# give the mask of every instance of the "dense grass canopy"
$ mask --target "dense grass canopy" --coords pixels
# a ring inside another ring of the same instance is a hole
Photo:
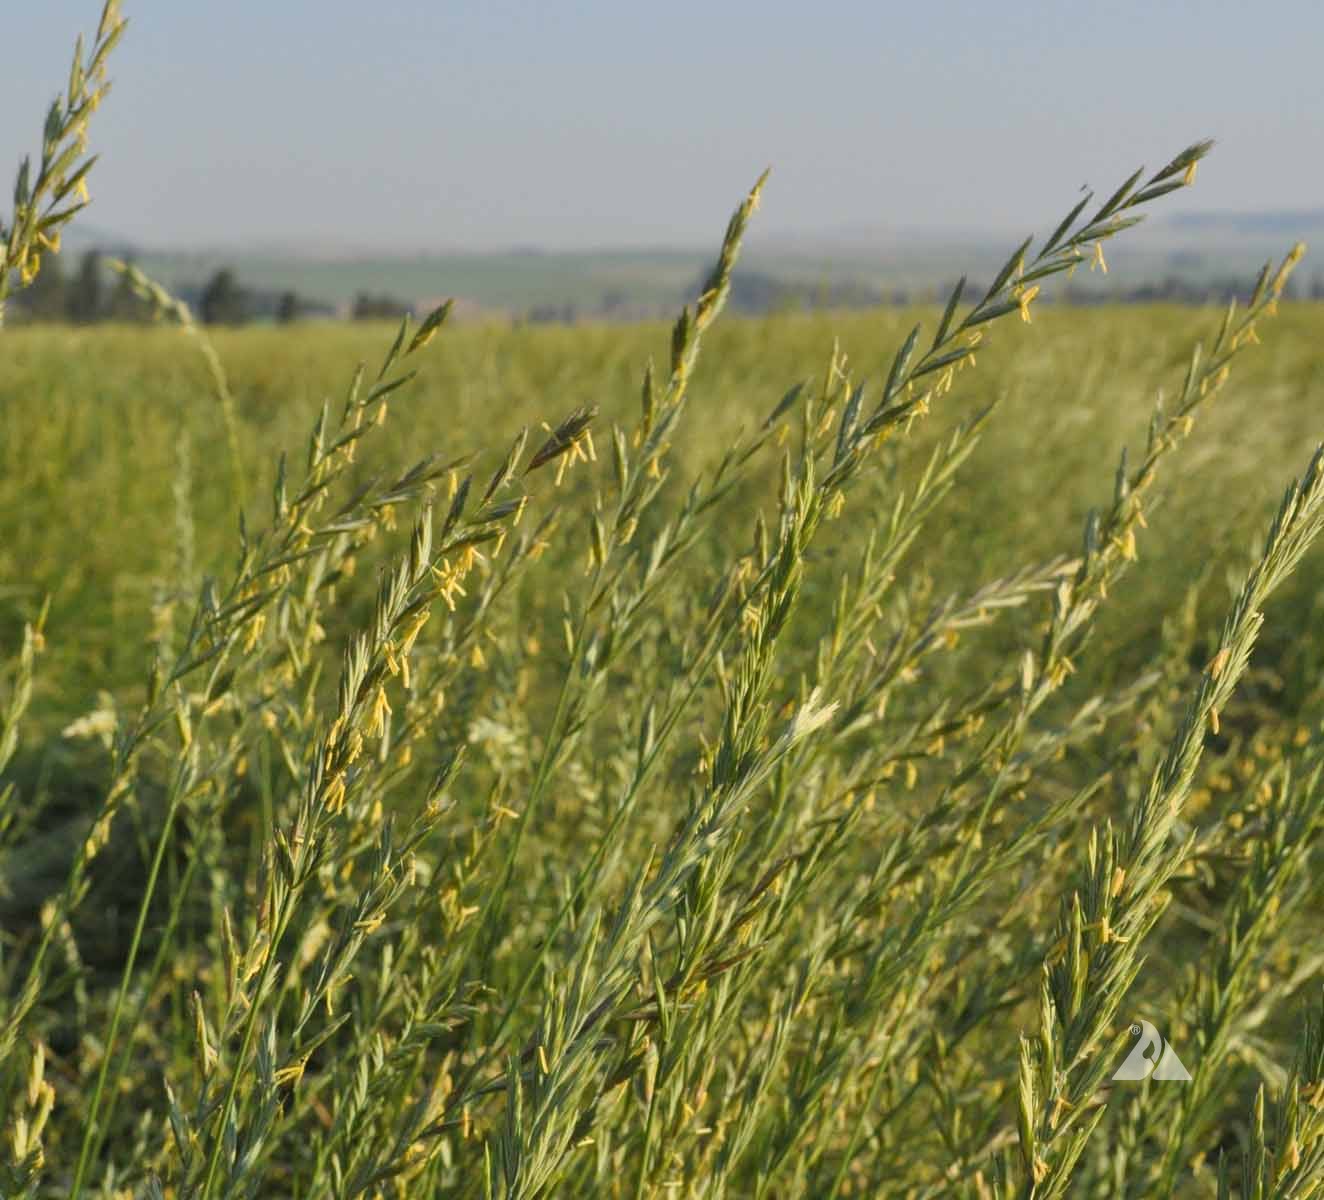
[[[8,649],[0,689],[0,1186],[4,1196],[1317,1196],[1324,1181],[1319,566],[1311,547],[1324,521],[1319,307],[1278,304],[1300,248],[1268,267],[1228,311],[1056,309],[1039,289],[1102,260],[1101,245],[1194,175],[1205,142],[1102,199],[1086,195],[1056,230],[1015,250],[991,288],[925,311],[718,322],[762,181],[734,211],[707,282],[672,327],[448,328],[449,308],[398,328],[207,331],[160,285],[125,267],[154,329],[0,329],[0,632]],[[40,167],[24,167],[1,237],[0,292],[35,280],[88,177],[81,144],[121,22],[113,1],[46,124]]]

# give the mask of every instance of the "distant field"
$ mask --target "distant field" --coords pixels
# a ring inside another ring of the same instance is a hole
[[[138,681],[153,589],[174,570],[174,493],[179,437],[189,441],[198,570],[228,565],[235,546],[221,418],[195,347],[171,329],[11,330],[6,333],[7,370],[0,382],[0,511],[23,514],[0,544],[0,612],[9,638],[46,593],[53,598],[50,638],[61,648],[40,686],[43,706],[60,709],[97,687]],[[1085,511],[1107,500],[1122,446],[1138,454],[1158,388],[1175,389],[1188,346],[1217,323],[1212,311],[1160,308],[1085,312],[1042,308],[1032,328],[1000,326],[956,400],[938,407],[896,454],[896,482],[912,480],[936,438],[989,401],[1001,404],[921,558],[935,567],[937,589],[967,585],[1048,553],[1077,551]],[[1220,395],[1160,489],[1171,497],[1155,515],[1140,551],[1147,563],[1125,605],[1128,634],[1151,636],[1202,568],[1211,568],[1208,603],[1222,604],[1221,569],[1244,561],[1251,532],[1261,528],[1290,471],[1298,470],[1324,429],[1324,306],[1295,304],[1266,329],[1267,346],[1243,357],[1233,386]],[[477,452],[492,465],[522,424],[561,414],[577,405],[600,405],[599,442],[612,421],[633,419],[643,363],[666,356],[667,329],[659,324],[552,329],[467,327],[446,331],[429,351],[417,384],[400,400],[370,460],[385,472],[435,450],[446,455]],[[793,382],[818,377],[836,336],[859,376],[881,374],[887,353],[918,313],[886,312],[724,321],[714,328],[675,449],[688,470],[712,463],[738,428],[756,423]],[[266,516],[277,453],[300,455],[319,402],[337,403],[358,360],[377,361],[392,336],[388,326],[330,326],[217,332],[215,340],[237,396],[252,521]],[[830,543],[844,554],[875,514],[855,500]],[[871,484],[878,505],[888,505],[896,484],[880,476]],[[718,531],[728,546],[748,538],[748,523]]]
[[[149,274],[180,287],[200,287],[212,273],[226,266],[235,270],[243,285],[265,291],[293,290],[320,302],[349,306],[357,292],[383,293],[415,304],[451,295],[483,308],[522,314],[539,306],[572,304],[582,311],[596,312],[612,301],[651,311],[673,306],[708,263],[700,252],[547,253],[531,251],[482,254],[420,254],[406,257],[370,256],[320,259],[244,253],[144,254],[137,260]]]

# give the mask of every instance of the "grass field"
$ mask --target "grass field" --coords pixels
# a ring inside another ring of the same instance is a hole
[[[236,524],[224,424],[203,363],[191,344],[172,330],[65,329],[13,330],[6,335],[7,374],[0,382],[3,511],[23,514],[0,550],[0,575],[9,643],[49,595],[53,641],[75,643],[49,658],[35,704],[64,720],[69,698],[139,682],[154,593],[173,579],[177,563],[176,495],[181,438],[190,462],[187,498],[194,526],[195,571],[222,572],[234,554]],[[980,354],[988,361],[955,401],[916,427],[904,452],[835,529],[822,568],[846,561],[898,483],[915,477],[932,447],[958,423],[996,400],[998,407],[943,514],[912,561],[942,589],[968,588],[1039,557],[1077,551],[1085,511],[1105,500],[1122,447],[1138,453],[1159,390],[1175,391],[1191,345],[1218,324],[1211,311],[1155,307],[1087,312],[1043,308],[1031,328],[1007,328]],[[1299,304],[1287,307],[1272,327],[1272,347],[1245,358],[1235,390],[1213,407],[1169,479],[1116,631],[1147,652],[1164,616],[1205,571],[1207,602],[1216,613],[1224,597],[1223,574],[1240,566],[1278,499],[1283,481],[1266,465],[1300,463],[1315,444],[1324,392],[1324,358],[1318,351],[1324,307]],[[562,405],[599,404],[601,428],[634,420],[643,365],[666,355],[668,330],[660,324],[553,329],[461,328],[437,344],[371,457],[373,470],[403,469],[425,453],[480,453],[493,467],[516,431]],[[890,311],[730,322],[716,327],[676,454],[687,476],[713,464],[739,430],[753,428],[792,383],[817,376],[836,338],[856,372],[882,373],[886,354],[925,311]],[[385,326],[309,326],[291,333],[268,329],[212,333],[237,399],[250,520],[266,515],[278,453],[299,449],[323,399],[339,400],[357,362],[378,357],[394,333]],[[744,523],[713,529],[713,561],[735,550],[749,535]],[[572,569],[552,552],[552,570]]]
[[[1013,252],[986,291],[958,285],[943,311],[719,322],[766,175],[735,208],[710,273],[670,328],[449,329],[444,305],[416,325],[216,333],[136,269],[120,268],[162,323],[155,330],[3,330],[0,389],[0,1198],[719,1198],[1196,1196],[1307,1200],[1324,1192],[1324,751],[1319,538],[1324,531],[1321,311],[1285,300],[1299,244],[1225,312],[1053,310],[1040,288],[1094,267],[1156,202],[1193,184],[1205,141],[1099,199],[1084,191],[1052,233]],[[0,303],[34,281],[88,195],[87,125],[109,87],[105,65],[126,24],[107,0],[94,39],[77,42],[66,90],[45,114],[39,159],[22,162],[0,239]]]
[[[757,513],[775,530],[786,518],[779,441],[770,435],[696,532],[626,656],[595,677],[547,786],[547,735],[565,722],[558,699],[569,666],[560,626],[585,614],[593,497],[613,492],[609,430],[638,424],[643,364],[668,360],[666,327],[462,328],[445,331],[418,358],[419,379],[391,396],[389,420],[365,437],[340,491],[395,477],[426,455],[476,455],[477,488],[523,427],[596,405],[596,460],[533,477],[524,528],[561,516],[542,553],[495,591],[496,556],[422,632],[411,693],[382,741],[380,779],[337,835],[343,885],[324,875],[297,934],[300,986],[320,995],[316,964],[372,894],[373,824],[416,819],[428,773],[461,745],[469,754],[440,821],[413,850],[406,921],[361,913],[373,934],[343,981],[351,1023],[329,1034],[337,1060],[311,1047],[304,1012],[281,1070],[253,1087],[246,1136],[267,1138],[226,1188],[262,1180],[257,1195],[308,1194],[311,1179],[358,1180],[343,1193],[478,1194],[489,1170],[511,1194],[986,1194],[1016,1179],[1015,1094],[1026,1097],[1020,1035],[1038,1024],[1038,973],[1062,890],[1089,878],[1082,839],[1109,814],[1122,823],[1219,645],[1219,625],[1265,543],[1283,488],[1307,463],[1322,425],[1324,308],[1285,305],[1165,465],[1073,671],[1027,715],[1011,776],[987,761],[979,731],[1014,695],[1025,649],[1037,650],[1061,570],[1016,575],[1056,557],[1078,555],[1091,507],[1108,510],[1120,452],[1135,464],[1159,393],[1180,394],[1193,343],[1212,343],[1221,316],[1211,310],[1037,308],[1033,322],[999,324],[979,349],[978,366],[888,443],[802,561],[800,600],[764,684],[779,706],[829,671],[843,579],[865,588],[867,538],[898,551],[866,621],[872,655],[933,641],[888,687],[888,715],[863,739],[842,734],[834,765],[784,761],[745,801],[776,833],[734,838],[742,849],[685,887],[685,898],[635,952],[641,981],[658,980],[652,954],[711,982],[675,996],[671,1019],[615,1034],[600,1095],[553,1150],[480,1090],[451,1121],[444,1099],[494,1067],[486,1039],[539,1027],[552,1046],[569,979],[599,958],[586,904],[553,918],[586,854],[599,847],[595,894],[621,895],[635,871],[672,843],[714,758],[740,637],[699,680],[648,799],[618,810],[610,796],[629,783],[645,711],[674,702],[714,587],[730,563],[750,553]],[[207,366],[178,329],[11,329],[0,383],[3,643],[15,649],[47,601],[43,650],[9,774],[27,813],[11,814],[0,871],[8,957],[19,967],[30,955],[41,899],[57,891],[106,778],[119,777],[109,731],[152,700],[143,670],[187,634],[192,593],[230,575],[240,488],[249,529],[269,521],[278,454],[300,461],[320,404],[337,407],[357,362],[378,359],[395,332],[385,326],[219,331],[212,336],[234,398],[233,442]],[[372,627],[374,580],[402,549],[419,501],[403,497],[353,549],[352,579],[345,534],[324,599],[288,602],[289,664],[268,625],[251,650],[258,668],[183,693],[179,729],[154,731],[35,1018],[57,1101],[44,1149],[54,1195],[66,1188],[152,849],[164,837],[159,896],[146,912],[139,961],[171,947],[128,996],[144,1016],[127,1049],[100,1177],[108,1195],[153,1171],[177,1182],[206,1177],[200,1146],[215,1058],[241,1034],[229,929],[260,920],[267,829],[289,817],[356,628]],[[1198,1076],[1199,1102],[1151,1082],[1108,1107],[1077,1174],[1101,1183],[1113,1173],[1158,1193],[1214,1194],[1214,1171],[1190,1166],[1254,1142],[1254,1090],[1260,1079],[1280,1090],[1320,986],[1320,805],[1314,785],[1290,784],[1310,772],[1321,712],[1320,580],[1317,553],[1277,591],[1248,672],[1211,730],[1174,837],[1190,833],[1149,958],[1106,1031],[1152,1018]],[[877,384],[916,319],[933,326],[937,311],[727,320],[708,335],[656,508],[672,512],[789,389],[817,392],[835,341],[840,371]],[[941,896],[960,877],[962,819],[939,819],[973,782],[1000,803],[986,828],[991,843],[1035,832],[918,961],[902,953],[931,887]],[[722,941],[686,967],[705,887],[758,896],[759,862],[783,864],[756,936],[726,927],[726,949],[773,947],[786,963],[721,954]],[[162,1119],[164,1078],[202,1080],[187,1152]],[[220,789],[191,783],[193,797],[161,833],[179,800],[175,764],[204,746]],[[925,464],[939,462],[941,501],[910,546],[898,497],[923,515]],[[997,580],[1013,581],[963,621],[935,606]],[[542,1147],[509,1167],[475,1167],[469,1148]],[[421,971],[390,998],[392,944]],[[486,900],[505,854],[513,876],[494,911]],[[991,405],[974,447],[950,440]],[[263,1087],[284,1123],[263,1135]],[[683,1036],[730,1058],[692,1058]],[[525,837],[526,801],[547,792]],[[413,699],[445,696],[425,721]],[[541,949],[540,930],[561,926],[554,950]],[[880,982],[867,964],[899,956]]]

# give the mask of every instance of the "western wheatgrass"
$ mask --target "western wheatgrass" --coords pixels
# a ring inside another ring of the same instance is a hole
[[[937,312],[718,322],[763,181],[740,203],[696,299],[670,328],[448,329],[448,306],[394,330],[200,331],[167,289],[125,267],[163,319],[197,335],[223,419],[179,401],[192,374],[167,332],[5,332],[16,395],[0,408],[6,498],[32,514],[32,585],[0,592],[20,609],[0,707],[0,1095],[5,1116],[0,1191],[25,1196],[732,1196],[1106,1194],[1310,1195],[1324,1176],[1318,1020],[1297,1021],[1324,968],[1309,939],[1320,912],[1317,661],[1311,573],[1285,591],[1319,522],[1318,458],[1231,582],[1232,614],[1218,632],[1219,572],[1259,522],[1267,458],[1310,433],[1309,313],[1283,311],[1272,354],[1245,354],[1279,304],[1296,251],[1201,339],[1134,460],[1123,458],[1078,550],[1063,555],[1060,529],[1089,504],[1099,446],[1125,440],[1135,404],[1204,315],[1080,313],[1043,305],[1054,276],[1105,267],[1102,244],[1192,179],[1205,142],[1098,202],[1087,194],[1041,244],[1021,244],[985,290],[959,285]],[[1192,1083],[1106,1086],[1119,1018],[1145,1012],[1191,1066]],[[357,368],[336,404],[318,399],[380,335],[392,340],[379,369]],[[100,533],[105,493],[137,517],[134,546]],[[1302,606],[1294,621],[1259,617],[1270,590]],[[89,508],[84,545],[45,515]],[[261,518],[245,488],[265,460],[271,507]],[[115,479],[128,453],[161,469]],[[1255,408],[1220,400],[1231,373]],[[115,556],[151,564],[131,586]],[[51,400],[50,418],[36,423],[26,392]],[[1196,544],[1211,565],[1183,576]],[[99,48],[120,21],[108,5]]]
[[[50,105],[42,131],[42,149],[34,177],[31,160],[25,158],[20,164],[15,183],[12,212],[7,222],[0,222],[0,325],[4,321],[5,303],[13,286],[12,274],[17,273],[20,288],[28,286],[39,274],[43,255],[59,253],[62,230],[89,201],[87,182],[96,157],[87,155],[89,121],[111,88],[106,73],[107,59],[127,28],[118,0],[106,0],[92,45],[86,53],[82,36],[77,40],[66,88]]]

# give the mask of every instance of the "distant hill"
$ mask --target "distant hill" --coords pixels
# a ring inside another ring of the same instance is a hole
[[[284,257],[275,253],[187,254],[144,251],[137,261],[148,274],[179,290],[194,286],[222,267],[230,267],[244,285],[268,291],[287,289],[346,309],[359,292],[394,296],[416,304],[440,296],[452,296],[477,309],[523,315],[534,309],[573,309],[574,315],[644,316],[670,308],[708,257],[699,251],[540,253],[513,252],[361,255],[347,258]]]
[[[1293,238],[1324,230],[1324,207],[1319,209],[1237,212],[1175,213],[1161,224],[1186,233],[1215,234],[1224,232],[1241,235],[1257,235]]]
[[[418,306],[452,295],[471,313],[498,313],[551,321],[582,318],[632,319],[669,313],[693,294],[695,282],[711,263],[711,248],[556,251],[527,245],[494,252],[432,252],[404,246],[397,252],[369,252],[350,244],[282,242],[267,239],[230,249],[165,250],[142,245],[97,226],[75,222],[66,239],[65,262],[92,248],[134,259],[148,273],[182,294],[196,294],[219,268],[232,269],[244,287],[272,295],[288,290],[345,314],[359,293],[393,297]],[[975,280],[991,278],[1020,236],[971,231],[942,233],[881,228],[766,235],[754,229],[737,275],[734,305],[752,312],[776,307],[932,300],[963,273]],[[1135,295],[1191,296],[1212,288],[1223,291],[1253,277],[1264,260],[1282,253],[1296,240],[1324,231],[1324,208],[1314,209],[1156,214],[1108,255],[1115,269],[1109,274],[1078,271],[1071,284],[1075,298],[1106,299]]]

